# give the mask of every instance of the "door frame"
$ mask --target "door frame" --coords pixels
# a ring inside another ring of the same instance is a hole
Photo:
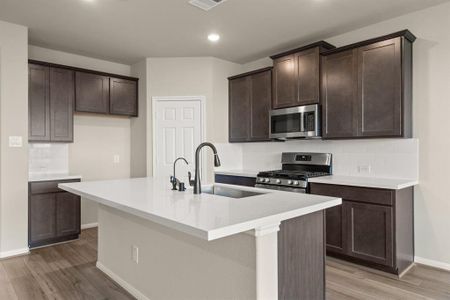
[[[152,131],[152,169],[152,177],[155,177],[156,171],[156,145],[155,141],[156,137],[156,105],[158,102],[173,101],[200,101],[200,124],[201,128],[200,137],[200,141],[203,142],[205,141],[206,133],[206,105],[205,107],[206,100],[206,96],[152,96],[151,101]],[[207,170],[208,169],[206,163],[205,155],[202,155],[201,159],[202,165],[202,170],[203,178],[205,178]],[[192,174],[194,176],[196,175]]]

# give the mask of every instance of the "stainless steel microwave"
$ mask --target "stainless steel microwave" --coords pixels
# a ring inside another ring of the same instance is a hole
[[[300,106],[281,109],[271,110],[270,115],[270,138],[275,139],[309,138],[316,138],[321,136],[321,113],[319,105],[315,104],[315,105]]]

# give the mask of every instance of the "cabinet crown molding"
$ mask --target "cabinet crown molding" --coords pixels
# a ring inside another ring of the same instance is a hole
[[[321,53],[332,49],[336,48],[335,46],[325,41],[320,41],[313,43],[303,46],[293,49],[289,50],[270,56],[271,59],[276,59],[281,57],[299,52],[310,49],[314,48],[319,47]]]
[[[65,69],[81,72],[94,74],[102,76],[112,77],[116,78],[129,80],[134,81],[139,81],[139,78],[128,76],[116,74],[105,72],[87,69],[76,67],[58,64],[42,61],[29,59],[28,61],[30,64],[34,64],[39,65],[51,67]]]
[[[335,53],[353,49],[365,46],[386,40],[392,39],[398,37],[403,37],[407,40],[412,43],[416,40],[416,36],[407,29],[389,34],[374,38],[358,42],[340,47],[328,50],[322,53],[322,55],[326,56]]]

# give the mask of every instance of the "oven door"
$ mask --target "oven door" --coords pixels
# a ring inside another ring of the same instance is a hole
[[[306,189],[304,188],[300,188],[288,187],[271,185],[261,184],[256,184],[255,187],[258,188],[269,189],[274,190],[291,192],[302,193],[306,193]]]
[[[291,108],[272,110],[270,113],[270,138],[275,139],[300,138],[305,138],[320,137],[320,128],[319,105],[309,105],[307,106],[300,106]]]

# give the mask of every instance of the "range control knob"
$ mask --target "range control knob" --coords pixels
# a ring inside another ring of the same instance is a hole
[[[280,184],[281,182],[280,178],[279,180],[278,178],[276,181],[277,184]]]
[[[287,183],[288,185],[292,185],[293,183],[293,181],[292,180],[288,180]]]
[[[267,184],[268,182],[269,184],[270,180],[269,178],[265,178],[264,180]]]
[[[264,178],[259,178],[259,180],[258,178],[259,182],[264,182],[265,181]]]
[[[298,181],[294,181],[293,184],[295,185],[299,185],[299,182]]]

